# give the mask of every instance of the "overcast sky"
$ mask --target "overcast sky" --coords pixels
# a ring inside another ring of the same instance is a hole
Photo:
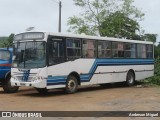
[[[33,26],[38,30],[57,32],[58,30],[58,12],[59,8],[58,4],[58,0],[0,0],[0,36],[7,36],[11,34],[11,33],[15,33],[22,32],[26,30],[26,28]],[[159,35],[158,40],[159,42],[160,40],[160,0],[135,0],[135,1],[134,5],[140,9],[145,13],[145,16],[144,21],[140,23],[142,27],[146,32],[147,33],[152,33],[157,34]],[[61,0],[62,2],[62,32],[66,32],[68,27],[67,28],[67,23],[68,17],[75,15],[78,15],[81,11],[80,9],[75,6],[74,7],[73,0]]]

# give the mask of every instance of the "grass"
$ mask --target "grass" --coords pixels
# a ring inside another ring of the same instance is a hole
[[[146,79],[144,81],[145,84],[147,84],[155,86],[160,86],[160,59],[155,61],[158,61],[154,63],[156,64],[155,65],[154,76]]]

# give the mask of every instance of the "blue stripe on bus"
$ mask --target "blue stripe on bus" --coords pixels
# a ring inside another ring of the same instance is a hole
[[[81,82],[89,82],[93,76],[93,75],[95,72],[98,66],[111,66],[126,65],[145,65],[154,64],[154,60],[152,59],[96,59],[93,65],[92,66],[92,67],[87,75],[80,75]]]
[[[89,72],[90,73],[80,75],[80,81],[83,82],[89,82],[93,76],[98,66],[113,66],[128,65],[147,65],[154,64],[154,59],[96,59],[93,64]],[[64,84],[66,84],[67,76],[56,76],[54,77],[48,77],[47,84],[48,85]]]
[[[47,85],[55,85],[66,84],[67,76],[49,76],[47,80]]]
[[[67,83],[65,82],[58,82],[56,83],[47,83],[48,86],[53,85],[65,85]]]

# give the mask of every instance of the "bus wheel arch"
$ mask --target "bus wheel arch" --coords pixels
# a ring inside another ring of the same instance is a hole
[[[81,85],[80,79],[80,75],[76,72],[72,72],[68,75],[71,76],[71,75],[75,77],[76,77],[78,84],[79,85]]]
[[[9,72],[8,72],[5,77],[4,81],[3,81],[2,85],[4,92],[9,93],[16,93],[18,91],[19,87],[20,86],[11,86],[11,80],[10,82],[11,77],[11,73]]]
[[[127,72],[126,77],[126,85],[129,86],[129,87],[134,85],[135,83],[135,77],[136,79],[135,73],[133,69],[131,69]]]
[[[66,93],[71,94],[76,92],[78,88],[78,86],[80,83],[80,78],[78,74],[79,73],[73,72],[69,74],[67,78],[66,85],[65,89]]]

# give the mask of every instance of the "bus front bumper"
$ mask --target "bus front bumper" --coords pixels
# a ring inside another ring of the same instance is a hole
[[[46,80],[38,80],[31,82],[18,81],[13,79],[12,77],[11,79],[11,86],[25,86],[29,87],[42,88],[46,88]]]

